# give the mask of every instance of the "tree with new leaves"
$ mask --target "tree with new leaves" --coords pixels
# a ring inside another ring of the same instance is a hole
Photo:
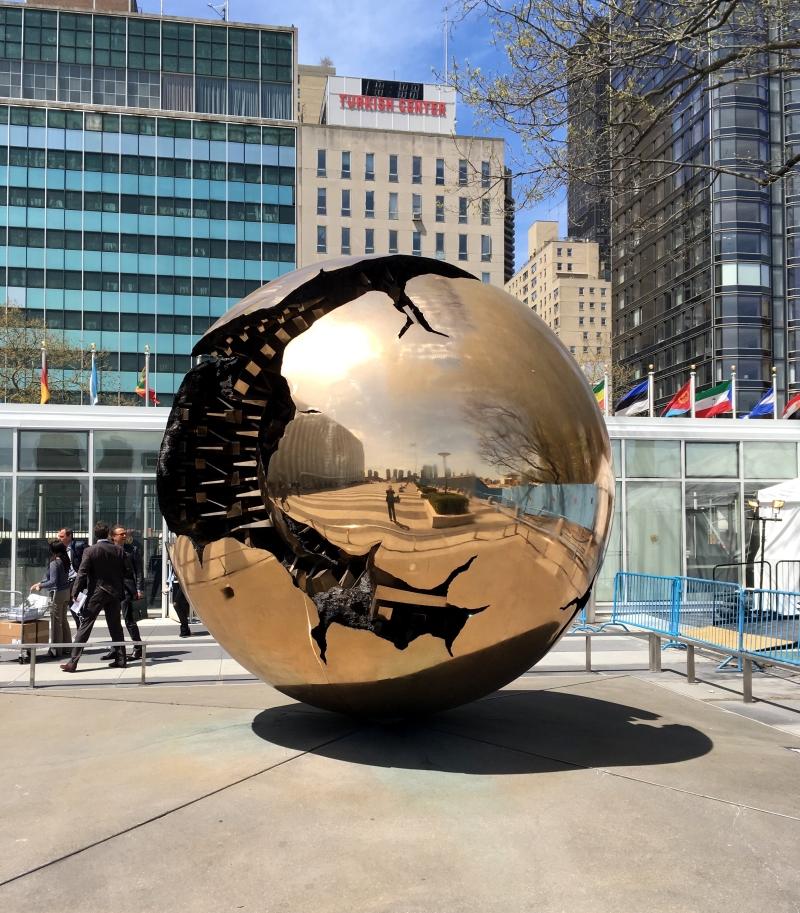
[[[767,76],[800,74],[800,4],[795,0],[501,0],[462,0],[462,16],[487,22],[492,44],[501,51],[507,65],[496,73],[466,63],[454,67],[453,83],[481,119],[517,135],[522,151],[514,169],[515,189],[524,204],[548,197],[568,183],[578,183],[599,194],[638,194],[666,179],[687,180],[680,173],[739,176],[762,188],[783,180],[800,161],[800,148],[783,147],[772,159],[738,157],[735,164],[721,163],[692,149],[673,149],[672,136],[709,108],[709,93],[723,86],[739,85],[745,95],[752,82]]]
[[[0,394],[5,402],[38,403],[40,399],[41,353],[42,341],[47,346],[48,382],[52,402],[80,402],[81,391],[88,397],[91,358],[89,350],[66,342],[63,333],[46,328],[42,320],[28,315],[23,309],[7,304],[0,312]],[[101,372],[108,367],[108,355],[98,351],[96,355],[97,370]],[[117,403],[118,392],[109,392],[107,383],[106,390],[99,399]]]

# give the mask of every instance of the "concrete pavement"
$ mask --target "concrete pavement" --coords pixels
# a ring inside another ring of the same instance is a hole
[[[555,671],[582,641],[564,642],[549,658],[551,671],[532,672],[482,701],[415,723],[379,728],[296,704],[262,683],[63,686],[0,689],[5,784],[0,817],[0,908],[4,911],[203,911],[433,913],[702,911],[799,910],[800,902],[796,849],[800,831],[800,739],[792,733],[798,684],[790,677],[759,678],[754,688],[766,699],[744,708],[732,690],[736,680],[699,663],[702,682],[689,686],[676,670],[656,674],[618,669],[589,674]],[[639,643],[617,637],[608,653],[615,667],[638,659]]]

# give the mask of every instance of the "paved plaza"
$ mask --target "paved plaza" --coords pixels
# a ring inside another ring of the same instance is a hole
[[[697,684],[686,684],[681,654],[666,651],[664,673],[647,672],[647,642],[623,636],[595,640],[592,673],[583,672],[583,639],[565,638],[536,670],[481,701],[419,722],[385,726],[365,724],[298,704],[251,678],[204,635],[179,642],[174,622],[147,621],[151,684],[139,687],[136,670],[108,670],[95,653],[84,656],[78,675],[64,676],[54,663],[39,663],[36,690],[25,687],[28,670],[3,653],[0,699],[5,776],[0,818],[0,911],[203,911],[432,913],[544,911],[792,911],[800,909],[800,876],[796,862],[800,825],[800,680],[777,671],[754,677],[755,704],[741,703],[741,677],[700,658]]]

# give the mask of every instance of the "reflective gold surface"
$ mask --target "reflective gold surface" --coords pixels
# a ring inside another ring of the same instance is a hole
[[[288,275],[250,295],[212,328],[195,349],[208,360],[189,373],[176,399],[159,461],[159,494],[165,518],[177,534],[173,559],[189,599],[214,636],[240,663],[290,696],[318,706],[373,717],[393,717],[450,707],[486,694],[523,673],[549,650],[587,597],[602,556],[612,510],[613,489],[608,438],[594,398],[575,362],[544,324],[512,297],[447,264],[405,256],[338,260]],[[432,504],[450,500],[461,512],[440,515]],[[387,487],[399,498],[390,517]],[[429,501],[421,496],[421,485],[438,490]]]

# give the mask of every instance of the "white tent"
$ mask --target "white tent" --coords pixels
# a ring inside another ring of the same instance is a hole
[[[800,590],[800,478],[783,482],[758,491],[759,511],[762,517],[772,516],[771,506],[776,499],[785,502],[778,514],[779,520],[775,522],[767,521],[764,526],[764,558],[772,567],[772,588],[795,591]],[[760,548],[755,561],[761,561]]]

